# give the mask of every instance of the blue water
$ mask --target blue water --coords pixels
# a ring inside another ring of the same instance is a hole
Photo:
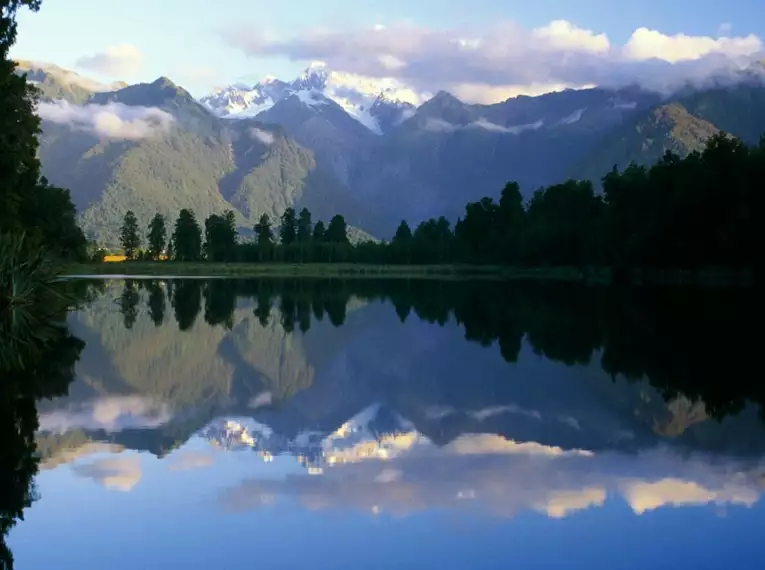
[[[252,296],[237,296],[228,325],[211,325],[201,311],[190,328],[181,331],[169,303],[162,324],[152,323],[142,290],[135,320],[127,329],[116,303],[124,284],[110,284],[93,303],[69,315],[70,331],[86,342],[67,396],[39,403],[41,464],[36,480],[37,499],[7,538],[18,569],[315,568],[385,568],[491,569],[495,568],[698,569],[763,568],[765,513],[765,432],[754,403],[720,420],[710,418],[709,404],[681,393],[666,397],[645,378],[630,381],[602,370],[602,348],[595,348],[588,362],[571,365],[547,356],[525,336],[515,362],[503,357],[496,342],[480,343],[465,339],[464,326],[453,318],[442,325],[411,314],[403,323],[390,301],[349,299],[342,325],[312,317],[309,330],[285,326],[278,301],[264,327],[256,318]]]

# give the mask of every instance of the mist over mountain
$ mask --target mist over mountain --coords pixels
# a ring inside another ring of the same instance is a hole
[[[614,166],[653,162],[668,149],[682,155],[702,147],[708,138],[721,129],[753,144],[765,130],[765,96],[761,64],[710,78],[702,86],[685,86],[668,96],[639,87],[568,89],[535,97],[518,96],[490,105],[469,104],[442,90],[433,96],[417,93],[394,80],[376,81],[330,69],[316,62],[291,81],[269,77],[252,85],[232,84],[198,100],[164,76],[151,83],[103,85],[53,65],[23,62],[19,69],[41,88],[38,112],[43,120],[40,154],[44,173],[53,184],[70,188],[87,235],[112,246],[124,211],[133,209],[144,226],[157,210],[173,219],[181,208],[193,208],[199,219],[232,208],[242,229],[247,231],[263,212],[276,219],[289,206],[310,208],[316,221],[341,212],[351,225],[382,239],[390,237],[401,218],[415,224],[426,218],[443,215],[455,222],[468,202],[487,196],[496,197],[506,181],[516,180],[527,198],[537,188],[573,177],[597,182]]]

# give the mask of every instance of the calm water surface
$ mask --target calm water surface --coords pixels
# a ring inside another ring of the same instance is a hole
[[[567,285],[365,281],[135,280],[89,284],[91,299],[66,319],[79,358],[63,387],[38,393],[36,443],[39,464],[23,520],[5,521],[6,542],[18,569],[317,568],[557,568],[650,569],[763,568],[765,557],[765,434],[755,320],[745,295],[670,291],[610,292]]]

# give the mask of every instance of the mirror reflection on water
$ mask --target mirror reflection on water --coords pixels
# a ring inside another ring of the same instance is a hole
[[[765,518],[765,427],[755,304],[750,293],[670,289],[608,290],[563,283],[378,280],[184,280],[75,281],[68,284],[80,301],[54,332],[38,333],[39,320],[25,326],[30,342],[16,329],[2,328],[0,415],[2,560],[19,568],[249,568],[262,563],[271,568],[541,568],[760,568],[765,548],[760,534]]]

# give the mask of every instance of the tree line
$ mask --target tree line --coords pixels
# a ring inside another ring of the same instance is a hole
[[[164,218],[158,214],[149,225],[146,257],[156,260],[165,249],[169,258],[182,261],[331,262],[405,264],[485,264],[533,267],[540,266],[689,269],[709,267],[750,268],[756,265],[755,244],[763,226],[759,187],[765,176],[765,139],[756,147],[748,147],[739,140],[720,133],[709,140],[705,150],[682,158],[670,152],[650,168],[633,164],[621,172],[615,168],[602,179],[602,193],[590,181],[570,181],[540,189],[525,203],[517,183],[509,182],[502,190],[498,202],[488,196],[467,205],[463,216],[453,225],[444,217],[425,220],[413,229],[403,220],[390,241],[349,243],[345,218],[337,214],[326,227],[320,220],[314,224],[309,210],[286,209],[276,228],[265,213],[253,227],[253,239],[239,240],[234,212],[210,216],[201,227],[191,210],[182,210],[168,240]],[[126,214],[120,241],[128,259],[138,257],[141,244],[138,225],[132,212]]]
[[[495,346],[506,362],[517,363],[524,343],[547,359],[570,366],[590,365],[597,358],[605,371],[637,382],[646,379],[669,399],[682,395],[705,402],[707,412],[719,418],[739,412],[748,400],[759,403],[765,418],[765,390],[755,375],[759,369],[760,351],[757,337],[751,334],[759,317],[752,309],[757,300],[754,290],[734,291],[717,289],[633,288],[602,288],[562,282],[508,282],[455,280],[272,278],[228,280],[127,280],[119,302],[126,328],[131,328],[144,310],[157,327],[169,324],[167,314],[170,309],[180,331],[190,331],[200,317],[209,325],[233,329],[233,314],[246,298],[254,301],[253,313],[264,328],[275,318],[287,333],[311,334],[311,327],[324,319],[337,328],[344,324],[349,300],[382,301],[392,306],[402,324],[413,318],[443,326],[454,322],[463,329],[466,340],[488,347]]]
[[[182,209],[173,226],[169,228],[165,217],[157,213],[147,226],[145,250],[138,219],[131,210],[125,214],[120,232],[120,244],[126,257],[131,260],[157,260],[233,262],[237,261],[260,262],[287,261],[297,262],[349,260],[345,253],[353,249],[348,238],[348,227],[343,215],[335,215],[326,226],[321,219],[314,224],[309,209],[303,208],[298,214],[295,209],[290,207],[282,215],[278,227],[274,227],[269,216],[264,213],[253,227],[253,238],[248,241],[240,240],[234,212],[229,210],[220,215],[216,214],[210,215],[201,226],[192,210]],[[101,257],[106,253],[102,250],[96,256]]]
[[[17,36],[17,12],[24,7],[37,11],[40,7],[40,0],[0,0],[0,134],[0,220],[0,240],[31,250],[43,248],[48,256],[57,258],[78,259],[85,255],[86,239],[76,222],[76,210],[68,190],[54,186],[41,175],[41,167],[38,155],[40,120],[35,111],[39,93],[36,87],[27,81],[25,76],[18,74],[16,63],[8,56]],[[9,273],[20,268],[7,267],[0,262],[0,273]]]

